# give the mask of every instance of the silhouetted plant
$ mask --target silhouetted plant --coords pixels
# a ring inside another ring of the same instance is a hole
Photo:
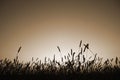
[[[88,50],[89,50],[89,44],[83,44],[83,47],[82,45],[82,41],[81,39],[79,46],[79,50],[78,52],[74,52],[71,48],[70,54],[69,52],[68,55],[64,55],[64,57],[61,56],[61,62],[58,61],[57,62],[55,54],[53,57],[53,60],[52,60],[49,58],[45,57],[44,62],[40,62],[42,61],[38,59],[40,58],[34,59],[32,56],[32,61],[31,61],[24,63],[19,61],[18,54],[20,52],[21,48],[21,46],[18,50],[16,58],[12,61],[6,58],[1,60],[0,61],[0,77],[3,77],[3,75],[8,75],[15,76],[13,75],[22,76],[31,75],[36,77],[39,76],[47,76],[43,79],[45,80],[54,79],[61,80],[65,80],[69,79],[68,77],[72,76],[71,80],[76,80],[77,78],[83,80],[90,80],[89,77],[83,77],[86,75],[91,76],[94,78],[91,80],[95,80],[93,75],[96,74],[97,76],[101,76],[101,74],[105,74],[103,75],[107,76],[109,71],[112,74],[115,73],[114,77],[115,76],[120,73],[120,61],[118,57],[110,59],[108,59],[103,62],[103,58],[97,57],[97,54],[94,54],[94,56],[90,56],[88,60],[87,61],[87,57],[85,55],[85,51]],[[58,49],[60,53],[62,53],[58,45],[57,47]],[[104,79],[104,77],[100,77],[100,79]],[[111,62],[115,61],[114,64]],[[89,59],[94,58],[91,60]],[[48,77],[50,78],[45,78]],[[59,77],[60,79],[57,78]],[[79,76],[76,76],[77,75]],[[55,78],[52,78],[53,77]]]

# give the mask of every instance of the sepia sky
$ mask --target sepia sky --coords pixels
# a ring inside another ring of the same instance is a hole
[[[76,0],[78,1],[72,0],[20,0],[0,0],[0,59],[9,58],[9,59],[13,59],[16,55],[17,51],[20,46],[22,46],[22,48],[19,54],[19,58],[22,60],[30,60],[31,58],[32,57],[37,58],[44,59],[45,56],[52,58],[53,54],[54,54],[58,57],[59,57],[59,53],[56,47],[56,46],[60,46],[63,55],[67,54],[70,50],[71,48],[75,51],[79,50],[78,49],[79,44],[80,40],[83,40],[83,43],[89,43],[91,49],[94,53],[98,53],[99,56],[106,58],[116,57],[116,56],[120,57],[120,1],[118,0]]]

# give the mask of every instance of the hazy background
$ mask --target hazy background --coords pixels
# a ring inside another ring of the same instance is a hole
[[[30,60],[32,56],[33,57],[37,58],[44,59],[45,56],[50,57],[52,57],[54,53],[55,54],[59,57],[59,53],[56,47],[56,46],[60,46],[62,53],[62,54],[66,54],[71,51],[70,50],[71,48],[76,51],[78,50],[79,41],[81,40],[85,43],[89,43],[91,49],[94,53],[98,53],[101,57],[108,58],[114,57],[116,56],[120,57],[120,1],[118,0],[81,0],[77,1],[73,0],[74,1],[66,0],[67,1],[62,0],[58,1],[59,0],[53,0],[55,1],[50,0],[46,1],[46,0],[42,1],[38,0],[0,0],[0,59],[8,58],[11,59],[15,57],[19,46],[22,46],[21,52],[20,52],[19,56],[21,60]]]

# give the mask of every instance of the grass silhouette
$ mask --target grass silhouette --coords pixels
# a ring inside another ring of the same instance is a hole
[[[25,63],[19,61],[18,53],[20,52],[21,46],[18,50],[18,52],[16,58],[12,60],[7,59],[7,58],[0,60],[0,80],[119,80],[120,78],[120,61],[118,57],[110,59],[106,59],[103,63],[103,58],[98,57],[97,54],[93,54],[93,52],[92,51],[93,56],[90,56],[89,59],[86,58],[85,53],[86,50],[89,50],[89,44],[83,44],[82,46],[82,41],[80,41],[79,50],[78,54],[71,49],[70,53],[67,54],[69,55],[64,55],[64,57],[61,56],[61,62],[57,61],[55,55],[54,55],[52,60],[49,58],[45,57],[44,62],[41,62],[41,60],[38,60],[38,57],[35,61],[33,57],[32,59],[33,60]],[[61,54],[61,51],[59,46],[57,46],[58,49]]]

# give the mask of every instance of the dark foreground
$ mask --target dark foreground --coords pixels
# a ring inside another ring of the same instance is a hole
[[[87,74],[67,74],[69,75],[60,74],[54,75],[56,74],[45,74],[31,75],[0,75],[0,80],[120,80],[120,73],[91,73]]]
[[[92,61],[85,61],[87,62],[81,61],[83,62],[78,61],[78,62],[71,60],[66,61],[61,63],[54,60],[49,62],[50,61],[46,61],[43,63],[41,63],[41,61],[36,62],[34,61],[29,62],[25,63],[19,62],[18,58],[14,59],[14,61],[8,60],[10,59],[0,60],[0,80],[120,80],[120,62],[117,56],[115,60],[113,59],[109,60],[108,58],[103,64],[101,61],[102,59],[97,60],[96,55]],[[115,64],[113,66],[112,61],[115,61]]]
[[[7,59],[7,58],[3,60],[0,60],[0,80],[120,80],[120,61],[118,57],[110,59],[105,59],[107,60],[103,61],[103,58],[97,57],[97,54],[93,54],[95,55],[89,57],[89,58],[84,55],[86,55],[85,52],[86,49],[89,49],[88,46],[83,48],[83,47],[80,46],[80,52],[76,53],[71,49],[71,51],[67,56],[61,57],[61,61],[59,62],[56,60],[55,55],[54,55],[52,60],[46,57],[45,58],[44,62],[41,62],[41,60],[32,58],[32,60],[28,62],[24,63],[19,61],[19,59],[17,55],[16,58],[12,60]],[[59,51],[61,50],[58,47]]]

